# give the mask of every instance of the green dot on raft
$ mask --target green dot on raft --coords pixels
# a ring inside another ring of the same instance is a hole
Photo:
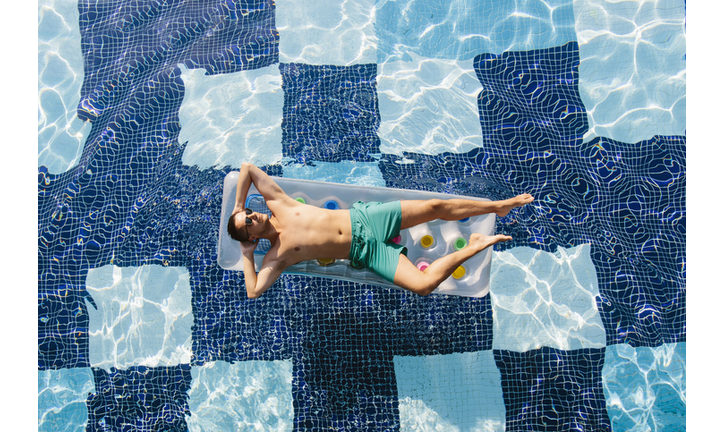
[[[460,237],[456,239],[453,244],[453,248],[457,251],[462,249],[466,247],[467,245],[467,241],[462,237]]]

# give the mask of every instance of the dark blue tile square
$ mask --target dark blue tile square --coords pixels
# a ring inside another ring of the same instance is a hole
[[[188,393],[191,381],[190,365],[180,365],[171,367],[133,367],[126,370],[111,369],[110,373],[102,369],[93,368],[95,392],[90,394],[87,399],[88,421],[86,431],[135,431],[139,430],[158,431],[187,431],[186,416],[190,415],[188,400]]]
[[[38,288],[38,368],[42,370],[89,366],[89,342],[88,338],[89,322],[86,299],[85,275],[77,275],[73,276],[54,273],[46,268],[39,277]]]
[[[284,95],[284,107],[282,125],[282,143],[283,155],[297,162],[306,164],[315,161],[337,162],[342,160],[373,161],[372,155],[379,153],[380,140],[377,134],[380,122],[376,84],[377,65],[373,64],[346,66],[320,66],[293,63],[280,65]]]
[[[506,431],[610,431],[611,427],[606,408],[601,375],[606,349],[585,349],[566,351],[545,347],[534,351],[520,352],[501,350],[494,350],[494,356],[501,375],[501,381],[506,412]]]

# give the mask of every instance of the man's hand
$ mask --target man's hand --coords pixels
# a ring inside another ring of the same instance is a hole
[[[245,256],[253,256],[253,252],[254,252],[258,244],[258,240],[254,242],[247,241],[241,242],[240,242],[242,253]]]
[[[289,198],[273,179],[257,167],[248,162],[243,162],[240,168],[235,199],[235,209],[240,211],[244,208],[248,192],[252,184],[256,187],[257,191],[263,196],[267,204],[273,212],[273,208],[269,205],[275,201],[286,200],[296,204],[296,201]]]

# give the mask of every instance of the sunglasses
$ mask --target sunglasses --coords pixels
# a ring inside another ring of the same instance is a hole
[[[254,212],[249,208],[245,208],[244,211],[247,216],[245,219],[245,228],[247,236],[247,240],[249,238],[248,227],[249,226],[252,224],[252,219],[248,217],[248,216],[252,214]]]

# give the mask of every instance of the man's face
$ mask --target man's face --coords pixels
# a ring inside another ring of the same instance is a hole
[[[266,216],[259,213],[255,212],[248,208],[243,212],[239,212],[236,216],[235,221],[236,227],[244,227],[247,237],[251,241],[255,241],[255,235],[258,234],[260,226],[263,224],[263,220],[262,216]]]

